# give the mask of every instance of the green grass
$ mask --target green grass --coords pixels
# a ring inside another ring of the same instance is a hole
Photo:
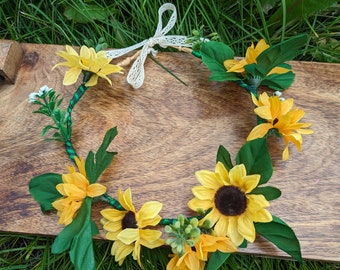
[[[314,5],[309,4],[310,0],[301,1],[283,0],[250,0],[246,1],[224,0],[211,1],[205,0],[176,0],[170,1],[176,5],[179,19],[169,34],[190,35],[193,29],[201,29],[204,36],[216,31],[222,40],[233,48],[237,55],[243,56],[251,42],[264,38],[271,44],[301,33],[308,33],[310,38],[304,53],[299,56],[297,60],[331,62],[340,63],[340,5],[333,1],[325,0],[313,1]],[[95,0],[91,1],[71,0],[16,0],[0,0],[0,38],[29,43],[82,45],[85,39],[95,40],[103,36],[111,48],[119,48],[131,45],[153,36],[158,21],[158,8],[166,1],[154,0]],[[73,269],[68,254],[55,255],[51,253],[52,238],[48,237],[6,234],[0,234],[0,269]],[[293,261],[258,257],[253,255],[235,254],[220,269],[340,269],[340,266],[329,262],[307,261],[303,265]],[[98,269],[119,269],[110,253],[111,242],[95,241],[95,252]],[[151,255],[150,251],[143,250],[143,261],[146,269],[164,269],[168,259],[168,248],[159,248]],[[130,255],[127,259],[126,269],[138,268]],[[294,2],[299,4],[292,6]]]
[[[52,254],[50,248],[53,242],[53,238],[49,237],[5,234],[0,234],[0,269],[34,269],[38,270],[47,269],[62,269],[64,270],[73,269],[68,254],[65,253],[60,255]],[[233,254],[221,268],[221,270],[227,269],[240,270],[246,269],[249,270],[279,270],[283,269],[294,270],[333,270],[340,269],[340,265],[335,263],[328,262],[306,261],[301,264],[297,262],[288,260],[273,259],[251,255],[239,254]],[[165,269],[168,261],[169,248],[159,248],[151,251],[146,249],[142,249],[142,262],[146,270],[156,270]],[[96,240],[94,244],[97,265],[97,269],[121,269],[110,254],[110,251],[112,243],[105,241]],[[126,258],[123,269],[140,269],[135,261],[130,256]]]
[[[204,33],[218,32],[222,40],[232,47],[238,55],[242,56],[251,42],[264,38],[272,44],[300,33],[307,33],[311,36],[305,52],[297,59],[330,62],[340,62],[340,5],[333,0],[326,0],[320,1],[312,0],[297,1],[289,0],[250,0],[246,1],[224,0],[213,1],[203,0],[173,0],[178,12],[178,20],[170,34],[190,35],[193,29],[203,27]],[[83,44],[85,39],[97,39],[101,36],[105,37],[110,47],[119,48],[131,45],[153,36],[158,21],[158,8],[166,1],[156,0],[144,0],[134,1],[120,0],[116,1],[102,0],[85,1],[77,0],[54,0],[50,1],[38,0],[0,0],[0,38],[11,39],[31,43],[64,44],[79,45]],[[286,2],[287,8],[279,8]]]

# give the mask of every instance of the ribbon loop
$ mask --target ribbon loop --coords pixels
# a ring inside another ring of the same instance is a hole
[[[158,13],[159,18],[158,19],[157,29],[156,30],[154,36],[141,42],[126,48],[111,50],[106,51],[107,57],[112,58],[116,58],[124,55],[132,51],[142,47],[141,53],[136,59],[132,65],[128,74],[127,79],[128,83],[132,85],[135,88],[140,88],[144,81],[144,64],[148,54],[152,53],[155,57],[158,51],[153,48],[156,44],[163,48],[170,46],[192,47],[192,44],[186,42],[187,38],[186,36],[174,35],[166,35],[174,26],[176,22],[177,18],[177,13],[176,8],[173,4],[169,3],[165,3],[159,8]],[[163,29],[162,16],[164,12],[168,11],[172,11],[169,21]]]

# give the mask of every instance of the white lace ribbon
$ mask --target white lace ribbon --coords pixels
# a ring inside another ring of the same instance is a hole
[[[147,55],[150,53],[152,53],[154,57],[158,52],[152,47],[157,44],[162,47],[165,48],[169,46],[186,47],[192,47],[192,44],[186,42],[187,38],[186,36],[174,35],[166,35],[173,27],[175,25],[177,17],[176,7],[170,3],[166,3],[161,6],[158,11],[158,15],[159,15],[157,28],[154,36],[139,43],[126,48],[110,50],[107,51],[107,57],[112,58],[116,58],[124,55],[132,51],[142,47],[141,53],[136,59],[132,65],[128,74],[127,78],[127,82],[135,88],[139,88],[143,84],[144,78],[144,65]],[[162,17],[163,13],[168,10],[173,11],[173,12],[166,26],[163,29],[162,22]]]

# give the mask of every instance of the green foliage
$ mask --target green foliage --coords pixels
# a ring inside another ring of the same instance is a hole
[[[307,40],[308,38],[306,34],[302,34],[279,43],[275,45],[271,46],[260,54],[257,58],[256,70],[260,76],[264,78],[273,68],[282,64],[287,61],[292,60],[298,55],[302,53],[302,48],[306,46]]]
[[[281,195],[281,191],[277,188],[270,186],[266,186],[264,187],[257,187],[253,190],[252,190],[251,194],[260,194],[264,195],[264,196],[268,201],[276,199],[280,197]]]
[[[268,223],[255,223],[255,228],[258,233],[274,244],[279,248],[300,262],[302,262],[300,246],[299,242],[294,232],[284,221],[277,217],[273,216],[273,220]]]
[[[335,44],[339,44],[338,38],[339,32],[338,27],[340,19],[339,12],[339,5],[332,1],[306,0],[302,1],[286,0],[287,5],[284,10],[279,0],[259,0],[241,1],[227,0],[209,1],[205,0],[189,1],[172,0],[177,7],[178,19],[174,28],[169,34],[191,35],[193,29],[202,30],[202,36],[206,37],[213,33],[217,33],[222,41],[229,45],[234,51],[236,56],[243,56],[250,42],[265,38],[270,44],[274,44],[288,37],[294,36],[298,33],[306,33],[312,38],[306,45],[306,54],[299,55],[298,59],[309,60],[330,60],[334,62],[340,62],[340,52],[332,49],[337,46],[328,42],[318,42],[322,40],[335,40]],[[86,39],[95,39],[101,36],[105,37],[111,48],[119,48],[129,46],[152,36],[155,32],[158,16],[158,8],[165,2],[160,0],[140,1],[125,1],[121,0],[113,1],[104,0],[86,1],[71,0],[51,1],[38,0],[34,1],[16,1],[2,0],[0,10],[0,38],[17,40],[22,42],[35,43],[82,45]],[[298,3],[296,7],[291,6],[294,2]]]
[[[215,270],[220,269],[220,268],[224,263],[230,256],[232,254],[228,253],[224,253],[219,251],[215,251],[217,252],[212,253],[208,261],[208,262],[206,270]]]
[[[95,224],[91,219],[91,212],[92,198],[86,197],[77,215],[74,220],[59,233],[52,246],[52,252],[57,254],[61,253],[70,249],[70,258],[76,269],[95,269],[94,253],[93,249],[92,236],[98,234],[98,230]]]
[[[29,191],[35,200],[40,204],[42,212],[46,213],[46,211],[54,209],[52,203],[57,199],[61,197],[61,194],[57,191],[56,186],[57,184],[62,183],[62,178],[60,174],[50,173],[46,173],[48,174],[43,174],[35,177],[30,180],[29,185]]]
[[[224,146],[220,145],[218,149],[216,161],[216,163],[218,162],[222,162],[226,169],[229,171],[233,166],[230,156],[229,152],[227,150]]]
[[[221,82],[229,80],[238,80],[240,79],[236,73],[227,73],[227,71],[223,64],[225,60],[234,58],[234,53],[232,49],[224,43],[212,41],[207,43],[203,43],[201,46],[201,53],[202,59],[204,63],[212,73],[209,79]]]
[[[102,143],[95,155],[91,150],[88,154],[85,165],[87,176],[90,183],[91,184],[96,182],[99,177],[110,164],[117,153],[118,152],[111,152],[107,151],[107,149],[112,141],[115,137],[117,134],[117,129],[116,127],[108,130],[106,133]]]
[[[259,184],[260,185],[267,183],[272,175],[273,170],[270,156],[266,140],[265,138],[260,138],[253,140],[249,141],[241,147],[236,157],[236,164],[244,164],[246,168],[248,175],[255,174],[260,174],[261,176]]]

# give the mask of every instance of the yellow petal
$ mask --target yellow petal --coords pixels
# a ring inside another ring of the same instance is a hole
[[[275,67],[266,75],[268,76],[272,74],[283,74],[289,72],[290,70],[286,68],[280,67]]]
[[[75,185],[73,184],[58,184],[56,187],[56,188],[60,194],[61,193],[62,195],[70,197],[73,200],[82,200],[86,197],[86,193],[81,189]]]
[[[151,201],[144,204],[143,205],[140,210],[137,214],[137,224],[139,228],[143,228],[147,226],[154,226],[158,224],[161,218],[158,215],[162,208],[162,203],[155,201]]]
[[[98,82],[98,75],[96,74],[92,74],[92,75],[89,80],[85,83],[85,86],[89,86],[88,87],[96,85]]]
[[[192,192],[197,199],[202,200],[213,200],[216,192],[216,190],[210,189],[203,186],[197,186],[192,188]]]
[[[63,80],[63,84],[65,85],[69,85],[74,84],[77,80],[82,70],[80,68],[76,67],[72,67],[66,72]]]
[[[222,215],[221,215],[219,219],[215,225],[214,229],[218,237],[219,236],[226,236],[228,231],[229,221],[229,217]]]
[[[118,240],[116,240],[113,244],[112,248],[111,249],[111,254],[115,256],[115,260],[120,263],[118,264],[121,266],[127,256],[132,253],[134,249],[134,245],[126,245],[120,241]]]
[[[223,164],[222,162],[217,162],[215,169],[215,173],[218,179],[216,179],[217,181],[215,190],[216,189],[217,189],[224,185],[229,185],[230,183],[229,174],[227,170]]]
[[[96,197],[101,195],[105,193],[106,192],[106,188],[105,186],[98,183],[94,183],[94,184],[89,185],[87,189],[87,196],[92,197]]]
[[[246,170],[244,165],[242,164],[234,166],[229,172],[230,182],[231,185],[242,188],[243,184],[243,181],[242,179],[245,175],[246,177]],[[243,190],[242,190],[243,192],[245,191]]]
[[[139,229],[129,228],[127,228],[123,230],[118,234],[117,238],[125,244],[128,245],[138,240],[139,238]]]
[[[103,209],[105,210],[101,210],[100,212],[103,217],[109,221],[113,222],[120,221],[124,218],[127,212],[128,211],[122,211],[114,209]]]
[[[80,173],[86,177],[85,162],[83,158],[75,156],[75,159],[74,157],[79,173]]]
[[[269,106],[262,106],[255,108],[254,111],[257,115],[264,119],[269,120],[271,120],[275,118],[274,116],[273,118],[271,107]]]
[[[248,193],[252,191],[258,184],[260,180],[261,176],[262,175],[256,174],[252,175],[248,175],[243,177],[243,183],[244,193]]]
[[[224,66],[226,69],[227,70],[228,70],[237,64],[238,64],[239,61],[238,61],[234,59],[230,59],[226,60],[223,62]]]
[[[263,51],[264,51],[270,47],[265,41],[264,39],[261,39],[257,44],[254,50],[255,50],[255,51],[258,57]]]
[[[259,125],[258,125],[252,129],[252,130],[248,136],[247,139],[247,141],[253,140],[255,139],[264,137],[271,128],[273,128],[272,124],[268,123],[263,123]]]
[[[193,210],[195,211],[199,211],[200,209],[205,211],[213,207],[214,205],[213,201],[211,200],[205,200],[203,201],[196,198],[192,198],[188,203],[188,207]]]
[[[231,216],[233,217],[229,217],[229,223],[227,235],[228,235],[233,243],[237,246],[238,246],[243,243],[244,237],[239,233],[238,228],[238,222],[237,224],[238,217],[236,216]]]
[[[237,224],[239,233],[246,239],[250,242],[254,242],[256,235],[256,233],[253,221],[248,217],[248,215],[243,214],[238,217],[238,220]]]
[[[160,239],[162,232],[157,230],[147,229],[142,229],[144,230],[140,230],[140,244],[149,248],[155,248],[163,245],[164,244],[164,240]]]
[[[134,212],[134,213],[136,212],[133,204],[132,203],[132,198],[131,189],[129,188],[124,192],[119,189],[118,192],[118,200],[125,210]]]
[[[215,173],[207,170],[200,170],[195,173],[196,179],[204,186],[208,188],[214,189],[216,190],[220,188],[220,187],[224,185],[220,178],[217,178]]]

